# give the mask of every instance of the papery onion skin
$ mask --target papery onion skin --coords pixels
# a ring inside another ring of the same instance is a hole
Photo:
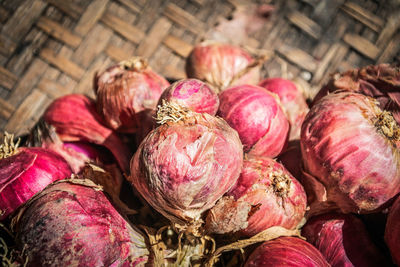
[[[242,145],[236,132],[223,120],[205,113],[201,114],[192,112],[187,118],[177,122],[167,122],[150,132],[139,147],[131,161],[131,176],[128,178],[144,199],[154,208],[174,223],[185,225],[199,219],[202,213],[213,206],[217,200],[233,186],[239,176],[243,160],[243,154]]]
[[[237,203],[245,202],[249,206],[253,207],[248,215],[246,227],[240,231],[240,234],[247,236],[252,236],[273,226],[280,226],[289,229],[295,229],[303,219],[306,210],[307,200],[305,192],[301,185],[282,165],[271,158],[256,156],[247,156],[244,161],[242,171],[238,180],[234,187],[225,196],[233,196]],[[214,224],[214,231],[218,233],[224,233],[229,228],[222,223],[227,213],[213,218],[213,209],[211,209],[208,215],[206,222]],[[243,214],[238,213],[240,217]]]
[[[381,210],[383,205],[400,191],[400,157],[397,145],[399,132],[398,127],[393,117],[379,109],[374,100],[361,94],[346,92],[339,92],[325,97],[312,107],[303,124],[301,136],[301,147],[305,171],[324,185],[327,191],[327,201],[334,203],[343,212],[367,213]]]
[[[129,148],[121,140],[115,132],[104,125],[101,117],[96,110],[96,105],[94,101],[86,96],[78,94],[71,94],[55,99],[46,110],[43,115],[43,120],[49,125],[54,127],[59,138],[64,142],[88,142],[106,147],[113,155],[123,171],[128,172],[129,168],[129,160],[132,154]]]
[[[37,193],[44,189],[48,185],[53,182],[62,179],[67,178],[71,176],[71,169],[65,160],[57,154],[49,150],[41,148],[31,148],[21,147],[16,154],[0,160],[0,221],[6,218],[24,204]]]
[[[309,243],[297,237],[278,237],[280,238],[265,242],[254,250],[247,260],[244,266],[247,267],[269,267],[280,266],[305,267],[303,266],[312,267],[329,267],[330,265],[319,251]]]
[[[389,213],[385,229],[385,236],[384,234],[385,241],[391,253],[392,258],[395,264],[399,265],[400,267],[400,228],[399,224],[400,220],[400,197],[397,197],[397,198],[391,207],[389,211]]]
[[[332,213],[318,216],[312,218],[302,227],[302,235],[322,253],[329,263],[333,266],[344,266],[348,267],[357,266],[389,266],[388,261],[378,249],[372,241],[366,228],[362,221],[353,215],[349,214],[338,214]]]
[[[356,92],[375,98],[379,103],[380,108],[391,112],[398,123],[400,124],[400,68],[389,64],[380,64],[378,65],[371,65],[358,69],[349,70],[343,73],[336,73],[329,81],[318,93],[315,97],[313,102],[314,104],[324,96],[330,93],[338,90]]]
[[[17,241],[19,248],[24,250],[28,259],[26,266],[144,266],[147,261],[149,252],[146,247],[144,237],[136,228],[131,227],[115,209],[103,193],[89,181],[83,180],[87,185],[77,184],[68,180],[64,180],[48,187],[32,200],[24,210],[16,225],[17,233]]]
[[[104,118],[107,125],[111,128],[120,132],[129,133],[136,133],[141,126],[142,113],[149,109],[155,111],[158,100],[164,89],[170,85],[167,80],[152,70],[144,59],[138,58],[133,58],[132,60],[124,61],[116,65],[112,66],[103,72],[95,76],[94,87],[97,97],[97,107],[99,112]]]
[[[261,81],[258,85],[279,96],[280,100],[290,124],[290,129],[289,140],[299,139],[300,137],[301,126],[303,122],[305,117],[309,110],[306,100],[302,92],[298,89],[294,83],[289,80],[281,78],[268,78]]]
[[[172,101],[182,106],[186,107],[195,112],[200,113],[207,113],[211,115],[215,115],[218,109],[219,104],[219,100],[218,96],[210,86],[203,82],[197,79],[184,79],[174,83],[166,89],[165,89],[160,98],[158,104],[161,105],[163,100],[170,102]]]
[[[244,71],[254,60],[251,55],[240,47],[229,44],[206,41],[195,46],[187,58],[185,67],[187,76],[189,78],[195,78],[206,82],[215,87],[219,92],[230,86],[244,84],[256,84],[260,78],[260,69],[257,67],[253,68],[246,73],[240,76],[240,72]],[[235,78],[238,74],[240,77]]]
[[[275,157],[281,153],[287,145],[289,128],[289,123],[283,111],[279,102],[278,96],[260,87],[252,85],[240,85],[227,89],[220,94],[220,106],[217,115],[222,117],[233,128],[237,131],[244,146],[244,151],[250,155],[257,155],[271,157]]]

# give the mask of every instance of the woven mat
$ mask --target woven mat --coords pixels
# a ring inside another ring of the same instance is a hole
[[[171,79],[185,78],[184,60],[194,44],[207,37],[208,32],[222,23],[235,19],[235,12],[245,5],[266,3],[274,6],[275,10],[262,27],[246,39],[245,45],[251,48],[272,51],[271,57],[263,65],[263,76],[282,76],[294,80],[313,94],[332,72],[382,62],[400,63],[399,0],[380,1],[360,0],[311,0],[253,1],[175,0],[171,1],[153,0],[13,0],[0,1],[0,129],[20,135],[28,132],[50,102],[56,97],[75,92],[93,96],[92,81],[94,73],[118,61],[137,55],[146,57],[154,70]]]

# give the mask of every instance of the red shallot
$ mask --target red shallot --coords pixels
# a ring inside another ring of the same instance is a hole
[[[186,60],[186,71],[187,77],[199,79],[204,81],[210,84],[219,91],[221,91],[232,85],[249,84],[256,84],[260,78],[260,70],[255,59],[247,52],[238,46],[210,41],[206,41],[195,46]]]
[[[302,92],[298,89],[294,83],[288,80],[281,78],[267,78],[260,82],[258,85],[278,95],[291,127],[289,137],[290,140],[299,139],[300,137],[301,126],[305,117],[309,110],[306,100]]]
[[[164,78],[152,70],[145,59],[139,57],[135,57],[129,60],[123,61],[116,65],[112,66],[103,72],[95,76],[94,89],[97,95],[97,108],[99,112],[104,118],[107,125],[111,128],[118,131],[128,133],[136,133],[141,126],[142,118],[147,110],[155,110],[160,96],[165,88],[169,86],[169,82]]]
[[[200,222],[200,217],[204,211],[212,207],[218,199],[232,187],[239,176],[242,165],[243,155],[242,145],[237,133],[223,120],[205,113],[196,113],[172,103],[165,102],[158,108],[157,119],[161,125],[149,133],[139,147],[131,161],[131,174],[129,178],[133,185],[145,200],[154,208],[170,220],[173,225],[186,226]]]
[[[280,238],[265,242],[254,250],[247,260],[244,266],[247,267],[276,267],[280,266],[305,267],[329,267],[330,265],[319,251],[309,243],[297,237],[278,237]]]
[[[112,130],[103,125],[101,116],[97,113],[96,109],[95,102],[86,96],[77,94],[72,94],[61,97],[53,101],[43,114],[43,120],[50,126],[54,127],[58,136],[62,142],[86,142],[103,146],[111,152],[122,170],[128,173],[129,167],[129,160],[131,156],[131,152],[127,145],[123,143],[117,134]]]
[[[348,267],[357,266],[369,267],[378,266],[389,266],[388,262],[372,241],[363,222],[355,216],[350,214],[338,214],[332,213],[318,216],[312,218],[302,227],[302,235],[322,253],[329,263],[333,266],[344,266]]]
[[[68,179],[52,184],[29,201],[21,211],[16,221],[17,243],[27,259],[27,266],[144,266],[148,259],[149,252],[146,247],[144,235],[136,228],[130,225],[116,210],[106,197],[99,187],[89,180],[83,179]]]
[[[34,148],[22,147],[18,148],[18,144],[14,144],[12,135],[6,134],[4,144],[0,145],[0,220],[3,220],[13,213],[21,206],[37,193],[44,189],[47,185],[57,180],[67,178],[71,176],[71,169],[65,160],[57,154],[49,150],[41,148]]]
[[[184,79],[174,83],[166,89],[164,91],[161,96],[158,104],[161,105],[163,100],[169,102],[173,102],[190,109],[198,113],[203,113],[205,112],[211,115],[215,115],[218,109],[219,103],[219,99],[217,94],[205,83],[199,80],[195,79]]]
[[[361,94],[349,92],[338,92],[325,96],[312,107],[303,124],[301,135],[301,148],[306,175],[305,182],[320,183],[326,192],[321,198],[325,204],[332,204],[337,207],[343,212],[368,213],[382,209],[384,204],[400,192],[400,154],[398,146],[400,139],[400,128],[390,113],[379,108],[375,100]]]
[[[289,123],[284,113],[281,105],[278,96],[260,87],[252,85],[240,85],[227,89],[220,94],[220,103],[219,110],[217,114],[227,121],[229,125],[237,131],[244,147],[244,151],[251,155],[258,155],[262,156],[275,157],[281,153],[287,144],[289,128]]]
[[[228,233],[231,231],[241,230],[241,234],[248,236],[252,236],[273,226],[279,226],[289,229],[294,229],[302,222],[306,210],[307,200],[305,193],[301,185],[281,164],[270,158],[257,156],[247,156],[244,161],[242,171],[236,184],[208,213],[206,221],[206,226],[210,232],[219,233]]]

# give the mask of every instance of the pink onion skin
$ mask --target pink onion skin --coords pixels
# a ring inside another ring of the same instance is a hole
[[[289,123],[280,105],[276,95],[271,93],[260,87],[252,85],[242,85],[230,88],[224,91],[220,95],[220,106],[217,114],[227,121],[229,125],[237,131],[244,146],[244,151],[250,155],[255,155],[271,157],[275,157],[283,151],[287,144],[289,128]]]
[[[314,104],[324,96],[331,92],[338,90],[356,92],[375,98],[379,103],[380,108],[391,112],[398,123],[400,124],[400,68],[398,67],[387,64],[380,64],[378,65],[370,65],[360,69],[354,69],[333,75],[332,79],[321,89],[315,97],[313,103]]]
[[[246,236],[252,236],[273,226],[280,226],[289,229],[295,229],[303,219],[305,214],[307,203],[307,198],[304,190],[301,185],[282,165],[271,158],[256,156],[247,156],[244,161],[242,171],[236,184],[226,195],[233,196],[236,202],[245,202],[248,206],[257,207],[250,212],[247,221],[247,226],[239,233]],[[224,218],[208,216],[207,220],[213,220],[214,228],[222,227],[219,229],[213,229],[222,234],[228,228],[223,224]],[[229,213],[225,212],[222,216]],[[241,220],[238,217],[236,221]]]
[[[248,65],[253,63],[254,61],[251,55],[240,47],[229,44],[214,42],[204,42],[195,46],[187,58],[185,67],[187,76],[189,78],[195,78],[206,82],[217,88],[220,92],[230,86],[245,84],[256,84],[260,78],[260,69],[257,67],[253,68],[245,74],[237,79],[233,80],[235,76],[245,69]]]
[[[378,119],[378,115],[384,114],[372,99],[360,94],[347,92],[341,92],[328,95],[311,108],[302,126],[301,141],[301,148],[304,166],[306,173],[318,180],[325,188],[327,192],[327,202],[332,202],[344,213],[354,212],[359,213],[365,213],[377,211],[400,191],[400,158],[399,151],[396,145],[397,140],[390,140],[374,125]],[[313,180],[306,177],[307,180]]]
[[[289,121],[291,127],[290,128],[289,140],[299,139],[300,137],[301,126],[303,122],[305,117],[309,110],[306,100],[302,92],[298,89],[294,83],[289,80],[281,78],[268,78],[261,81],[258,85],[279,96],[282,105]]]
[[[214,116],[217,112],[219,105],[219,100],[218,96],[210,86],[203,82],[199,80],[195,79],[184,79],[174,83],[166,89],[164,91],[161,96],[158,104],[161,105],[163,100],[170,102],[174,102],[181,106],[186,107],[197,113],[207,113]]]
[[[173,222],[184,225],[198,219],[203,212],[213,206],[217,200],[233,186],[239,176],[243,160],[243,154],[242,145],[236,132],[223,120],[205,113],[192,113],[188,118],[182,121],[165,123],[149,133],[139,147],[131,161],[131,176],[128,178],[143,198],[156,210]]]
[[[125,68],[121,63],[109,68],[95,77],[94,88],[97,95],[97,107],[99,112],[104,118],[107,125],[111,128],[120,132],[129,133],[136,133],[141,126],[142,114],[146,109],[155,110],[158,101],[164,89],[170,85],[167,80],[153,71],[146,65],[141,65],[140,68]]]
[[[333,266],[341,266],[345,267],[360,266],[370,267],[377,266],[389,266],[387,260],[372,241],[366,228],[362,221],[353,215],[347,214],[336,214],[332,213],[318,216],[312,218],[302,227],[302,235],[322,253],[329,263]]]
[[[31,148],[21,147],[16,154],[0,160],[0,220],[3,220],[16,211],[21,206],[37,193],[44,189],[47,185],[57,180],[67,178],[71,176],[71,169],[65,160],[52,151],[41,148]]]
[[[247,260],[244,266],[247,267],[272,267],[277,266],[306,267],[329,267],[330,265],[319,251],[309,243],[299,238],[293,237],[278,237],[280,238],[265,242],[254,250]]]
[[[144,237],[136,228],[131,227],[115,209],[102,192],[88,186],[73,183],[66,180],[48,187],[29,203],[17,223],[17,242],[20,248],[24,248],[28,259],[27,266],[45,266],[49,264],[53,266],[144,266],[147,260],[148,251],[145,244]]]
[[[400,197],[397,197],[397,198],[391,207],[389,213],[385,229],[385,233],[384,235],[385,241],[391,253],[392,258],[394,262],[394,263],[400,266],[400,228],[399,224],[400,220]]]
[[[125,145],[114,131],[104,126],[101,116],[97,112],[95,102],[91,99],[83,95],[73,94],[61,97],[53,101],[43,114],[43,118],[46,123],[55,127],[58,137],[64,142],[88,142],[106,147],[113,155],[123,171],[128,172],[129,168],[129,160],[132,154],[127,145]]]

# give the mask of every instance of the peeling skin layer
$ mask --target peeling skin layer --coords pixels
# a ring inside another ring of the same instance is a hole
[[[128,172],[129,168],[129,160],[131,153],[126,145],[122,143],[122,142],[114,131],[104,126],[101,116],[97,113],[95,101],[83,95],[77,94],[73,94],[71,95],[63,96],[53,101],[51,105],[46,110],[43,116],[46,123],[52,126],[54,126],[58,135],[63,142],[73,142],[82,141],[104,146],[112,153],[123,171]]]
[[[65,160],[55,153],[46,149],[38,148],[19,148],[17,154],[0,160],[0,220],[4,219],[27,201],[37,193],[44,189],[46,186],[54,181],[70,177],[71,173],[70,168]]]
[[[104,118],[108,126],[113,129],[121,132],[130,133],[136,133],[141,126],[141,118],[143,111],[156,109],[157,102],[164,89],[170,85],[169,82],[149,68],[145,68],[140,70],[132,70],[123,68],[119,65],[115,65],[95,77],[95,89],[97,96],[97,108],[99,112]]]
[[[302,126],[301,141],[301,148],[305,170],[324,184],[328,192],[328,201],[333,201],[344,213],[355,212],[364,213],[378,209],[400,191],[400,154],[395,141],[387,138],[375,125],[378,117],[382,112],[371,99],[360,94],[344,92],[329,95],[322,99],[310,110]]]
[[[368,96],[375,98],[379,103],[380,108],[391,112],[398,123],[400,124],[400,68],[386,64],[381,64],[377,65],[372,65],[359,69],[353,69],[339,74],[335,74],[332,79],[328,82],[326,86],[322,88],[314,99],[314,104],[324,96],[331,92],[338,90],[343,90],[361,93]]]
[[[329,267],[329,264],[318,250],[310,244],[300,238],[292,237],[278,237],[280,238],[265,242],[256,249],[249,257],[244,266],[247,267],[261,267],[280,266],[303,267],[305,266],[310,267]]]
[[[111,266],[144,266],[148,253],[143,236],[138,230],[131,227],[114,208],[101,191],[97,191],[91,187],[66,182],[62,182],[51,186],[41,193],[39,197],[30,202],[17,224],[17,239],[19,247],[24,250],[28,257],[27,266]]]
[[[307,203],[306,195],[301,185],[281,164],[270,158],[264,157],[248,156],[244,161],[241,174],[236,184],[226,195],[234,197],[235,201],[225,201],[223,208],[219,202],[218,210],[226,209],[226,212],[214,212],[207,219],[207,223],[214,225],[214,232],[221,233],[227,233],[231,227],[221,223],[227,221],[226,216],[232,216],[230,210],[235,210],[235,218],[227,222],[237,224],[243,220],[243,213],[239,209],[247,210],[249,206],[253,207],[248,214],[248,216],[243,224],[243,229],[240,233],[248,236],[252,236],[272,226],[281,226],[287,229],[293,229],[300,223],[304,216]],[[211,208],[212,213],[214,208]]]
[[[327,214],[320,216],[314,217],[303,226],[302,231],[302,235],[322,253],[329,263],[333,266],[353,267],[354,266],[372,267],[377,266],[390,266],[389,262],[378,249],[372,241],[362,221],[353,215],[347,214]]]
[[[264,156],[275,157],[281,152],[287,143],[289,127],[289,124],[279,103],[278,104],[277,96],[260,87],[251,85],[242,85],[227,89],[220,94],[220,105],[218,115],[228,122],[229,125],[237,131],[244,147],[244,151],[250,154]]]
[[[212,43],[204,42],[194,47],[187,59],[185,68],[186,70],[187,77],[202,80],[216,87],[220,90],[225,90],[228,86],[244,84],[255,84],[259,81],[260,73],[259,68],[254,68],[236,80],[231,84],[233,78],[246,68],[250,64],[255,60],[244,50],[239,47],[228,44]]]
[[[195,112],[200,113],[207,113],[211,115],[215,115],[218,109],[219,103],[219,99],[217,94],[205,83],[199,80],[195,79],[186,79],[176,82],[164,90],[159,100],[158,105],[162,105],[162,100],[165,100],[169,102],[173,101],[181,106],[186,107]]]
[[[236,132],[225,123],[222,119],[211,116],[206,113],[202,114],[194,113],[189,119],[175,123],[171,122],[161,125],[150,133],[140,145],[131,162],[131,174],[129,178],[132,183],[149,204],[173,222],[186,223],[198,219],[203,212],[212,207],[219,198],[233,186],[239,176],[243,158],[242,146]]]
[[[400,266],[400,241],[399,243],[400,237],[400,197],[397,197],[396,201],[395,201],[390,209],[385,230],[385,241],[390,250],[393,261],[399,266]]]

